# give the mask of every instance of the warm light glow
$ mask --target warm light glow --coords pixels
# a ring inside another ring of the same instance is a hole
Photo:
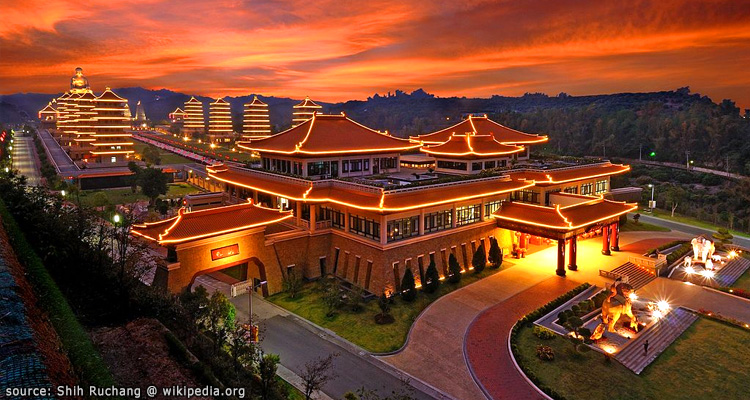
[[[670,308],[670,306],[668,302],[664,300],[661,300],[656,303],[658,310],[662,312],[662,313],[666,313]]]
[[[628,294],[630,300],[633,301],[637,300],[638,298],[637,294],[634,292],[630,292],[629,295]]]
[[[119,214],[115,214],[113,217],[114,224],[115,223],[119,223],[121,218]]]
[[[705,269],[700,272],[700,273],[704,278],[709,279],[713,279],[715,276],[715,272],[711,270]]]
[[[652,316],[657,319],[661,319],[663,317],[663,313],[662,312],[658,310],[654,310],[652,313]]]
[[[733,259],[737,257],[738,255],[737,251],[733,250],[731,250],[728,254],[728,258]]]
[[[686,267],[685,268],[685,273],[689,275],[693,275],[691,274],[695,273],[695,270],[692,266],[688,266]]]

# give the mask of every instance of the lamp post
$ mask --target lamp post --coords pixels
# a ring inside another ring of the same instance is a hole
[[[655,188],[653,184],[648,184],[648,185],[651,189],[651,199],[649,202],[649,208],[652,212],[655,207],[654,194],[654,190]]]
[[[251,342],[258,342],[258,334],[257,329],[253,326],[252,321],[252,295],[255,290],[263,285],[267,284],[267,281],[261,281],[256,284],[252,282],[248,288],[249,304],[249,310],[248,323],[245,329],[249,333]]]

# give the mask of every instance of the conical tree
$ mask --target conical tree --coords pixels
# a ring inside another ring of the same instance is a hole
[[[502,251],[499,246],[497,241],[494,237],[490,237],[490,243],[491,241],[489,252],[489,262],[492,268],[499,268],[503,261],[503,256]]]
[[[415,281],[412,272],[410,268],[406,268],[404,275],[401,282],[402,296],[402,300],[409,302],[413,301],[416,297],[417,294],[415,286]]]
[[[434,261],[431,260],[425,274],[425,281],[423,285],[423,290],[427,293],[434,293],[438,288],[440,284],[440,277]]]
[[[483,242],[476,250],[473,256],[472,261],[472,265],[474,268],[474,272],[477,274],[481,273],[484,269],[487,263],[486,253]]]
[[[448,281],[454,284],[460,282],[461,278],[461,268],[454,254],[451,253],[449,259],[449,274]]]

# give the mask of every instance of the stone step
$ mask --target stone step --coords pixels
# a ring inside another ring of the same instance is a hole
[[[616,354],[614,358],[637,374],[639,374],[665,350],[669,347],[673,341],[683,333],[690,325],[697,320],[698,316],[682,308],[676,308],[670,312],[658,322],[647,328],[647,331],[643,332],[634,340]],[[644,353],[643,345],[647,339],[649,342],[649,348],[648,355]]]
[[[626,276],[628,277],[629,284],[636,290],[646,285],[657,278],[656,276],[630,262],[628,262],[612,270],[611,272]]]
[[[731,286],[739,277],[743,275],[748,268],[750,268],[750,260],[743,258],[738,258],[727,263],[717,274],[716,280],[719,286]]]

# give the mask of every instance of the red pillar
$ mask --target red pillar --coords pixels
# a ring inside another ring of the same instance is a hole
[[[573,236],[570,240],[569,261],[568,269],[572,271],[577,271],[577,236]]]
[[[558,243],[557,266],[556,274],[563,277],[566,275],[565,266],[565,260],[566,262],[565,253],[565,246],[566,242],[564,239],[560,239],[556,242]]]
[[[605,255],[611,255],[610,248],[610,243],[609,236],[610,226],[604,226],[602,229],[602,254]]]
[[[619,222],[617,223],[612,224],[612,243],[611,250],[614,251],[620,251],[619,246]]]

